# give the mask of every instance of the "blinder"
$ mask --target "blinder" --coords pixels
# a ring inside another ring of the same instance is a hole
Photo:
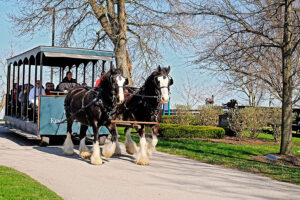
[[[161,93],[160,89],[165,88],[169,89],[168,90],[169,95],[170,93],[169,85],[170,87],[173,83],[173,78],[171,76],[165,75],[157,75],[159,76],[155,76],[153,80],[154,84],[155,82],[156,89],[155,87],[155,92],[157,95],[157,101],[160,102],[161,97]],[[168,77],[169,80],[168,85],[169,86],[164,86],[160,87],[159,84],[158,78],[160,77],[164,77],[162,78]]]
[[[124,86],[120,86],[114,87],[112,88],[114,89],[118,88],[123,87],[129,84],[129,82],[128,78],[126,78],[121,75],[117,74],[118,75],[112,75],[110,78],[110,82],[112,86],[116,85],[114,80],[112,79],[116,79],[117,76],[120,76],[124,78],[125,80]]]
[[[160,76],[156,76],[153,81],[154,81],[155,84],[157,89],[166,88],[168,88],[169,91],[169,86],[173,85],[173,78],[170,76],[162,75],[158,75]],[[161,77],[165,77],[163,76],[168,77],[169,81],[168,86],[165,86],[159,87],[158,78]]]
[[[169,86],[173,85],[173,78],[169,76]]]

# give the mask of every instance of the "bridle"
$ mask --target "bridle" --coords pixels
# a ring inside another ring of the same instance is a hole
[[[113,97],[113,101],[115,101],[116,97],[115,98],[116,94],[116,89],[118,88],[122,88],[126,87],[124,86],[125,84],[121,86],[120,87],[117,83],[116,85],[116,81],[113,81],[117,79],[118,76],[119,78],[119,76],[125,79],[125,77],[124,77],[120,74],[114,74],[116,75],[111,75],[110,78],[110,82],[112,90]]]
[[[158,75],[154,77],[154,81],[156,88],[155,87],[155,92],[157,95],[157,101],[160,102],[161,96],[161,89],[166,88],[168,89],[168,93],[169,95],[171,94],[170,91],[170,85],[172,85],[173,81],[172,77],[168,75]],[[156,80],[158,80],[159,77],[165,77],[163,76],[168,77],[169,81],[168,85],[166,86],[159,86]]]

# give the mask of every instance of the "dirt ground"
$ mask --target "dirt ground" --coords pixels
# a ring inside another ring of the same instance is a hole
[[[265,156],[256,156],[251,158],[262,162],[275,164],[278,165],[287,166],[296,167],[300,167],[300,156],[292,155],[287,155],[271,154],[279,157],[279,159],[275,160],[266,158]]]

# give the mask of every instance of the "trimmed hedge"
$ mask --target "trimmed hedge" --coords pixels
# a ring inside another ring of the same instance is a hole
[[[219,127],[205,126],[191,126],[193,125],[186,126],[188,125],[170,124],[160,123],[159,128],[163,137],[168,138],[223,138],[225,135],[225,131],[224,129]]]

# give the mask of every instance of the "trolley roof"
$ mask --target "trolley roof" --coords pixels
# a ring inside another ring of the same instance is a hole
[[[88,49],[79,48],[59,47],[39,46],[34,48],[11,58],[7,59],[8,64],[19,65],[24,64],[28,64],[29,60],[32,65],[35,64],[36,59],[37,64],[41,64],[40,62],[41,58],[41,53],[42,55],[42,64],[47,66],[55,66],[62,67],[75,65],[92,61],[104,60],[107,61],[113,61],[114,53],[111,51],[94,50]]]

